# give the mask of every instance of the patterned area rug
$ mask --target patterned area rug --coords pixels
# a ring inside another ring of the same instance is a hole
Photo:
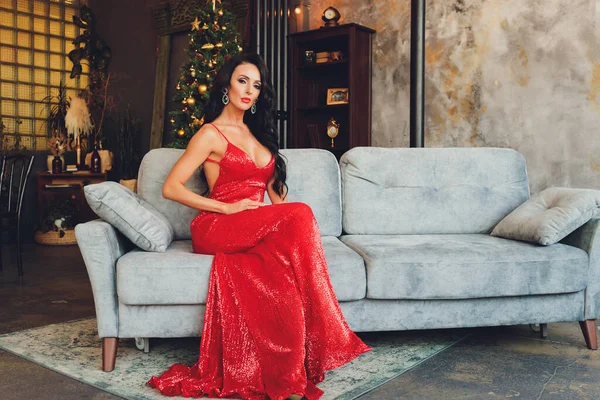
[[[0,336],[0,348],[102,390],[127,399],[164,399],[158,392],[145,385],[150,376],[159,374],[178,361],[191,366],[197,359],[199,348],[199,338],[171,339],[153,339],[150,343],[150,353],[146,354],[136,349],[133,339],[120,339],[115,371],[108,373],[101,372],[101,354],[95,319],[85,319],[12,333]],[[318,386],[326,392],[322,399],[354,399],[396,377],[461,340],[465,337],[464,331],[406,332],[388,332],[360,334],[361,338],[374,349],[362,355],[351,363],[335,370],[327,372],[325,381]]]

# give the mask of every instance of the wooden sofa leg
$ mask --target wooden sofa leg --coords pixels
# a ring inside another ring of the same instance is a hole
[[[118,338],[102,338],[102,370],[105,372],[110,372],[114,370],[117,352],[118,344]]]
[[[586,344],[588,348],[594,350],[598,349],[598,346],[596,322],[595,320],[586,320],[584,321],[580,321],[580,326],[582,330]]]

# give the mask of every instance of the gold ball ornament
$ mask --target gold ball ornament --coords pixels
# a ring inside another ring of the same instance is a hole
[[[195,70],[191,70],[190,73],[190,74],[192,77],[196,77],[196,72]]]
[[[214,48],[216,46],[211,43],[207,43],[205,44],[200,48],[203,49],[207,49],[209,50]]]
[[[198,90],[200,94],[202,94],[206,92],[207,90],[207,85],[203,84],[202,84],[198,86]]]
[[[190,104],[190,106],[195,104],[195,99],[193,97],[189,97],[186,101],[189,106]]]
[[[220,48],[224,45],[223,44],[222,42],[218,42],[215,46],[215,47]]]
[[[171,123],[174,123],[175,121],[174,117],[173,119],[172,117],[170,120]]]
[[[221,26],[223,27],[220,29],[225,30],[228,28],[226,26]]]
[[[176,89],[179,90],[181,89],[181,85],[179,84],[177,84]]]
[[[185,130],[183,129],[179,129],[177,132],[178,136],[182,138],[183,137],[185,136]]]
[[[213,66],[213,65],[212,61],[209,61],[208,66],[210,68],[214,67]]]
[[[218,13],[219,16],[223,16],[223,14],[224,14],[222,10],[219,10]]]

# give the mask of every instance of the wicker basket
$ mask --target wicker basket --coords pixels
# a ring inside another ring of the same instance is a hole
[[[36,231],[34,235],[34,239],[36,243],[46,245],[72,245],[77,243],[75,238],[74,229],[68,229],[64,231],[65,235],[61,238],[60,236],[60,232],[51,231],[44,233],[40,231]]]

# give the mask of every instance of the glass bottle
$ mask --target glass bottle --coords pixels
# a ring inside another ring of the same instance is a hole
[[[98,149],[98,144],[94,144],[94,150],[91,156],[91,172],[94,173],[101,173],[101,160]]]
[[[54,174],[58,174],[62,172],[62,161],[60,157],[61,156],[55,155],[53,160],[52,161],[52,173]]]

